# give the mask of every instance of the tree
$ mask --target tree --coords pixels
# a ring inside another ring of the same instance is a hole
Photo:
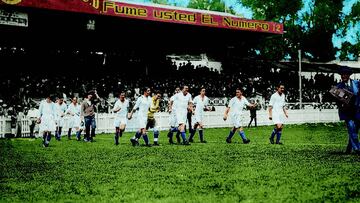
[[[342,0],[324,0],[320,1],[315,1],[314,7],[313,11],[308,18],[304,18],[301,20],[311,26],[302,28],[304,34],[303,43],[302,41],[304,51],[308,52],[314,57],[313,60],[318,61],[329,61],[335,59],[335,55],[337,50],[333,45],[332,40],[333,36],[336,32],[336,28],[340,26],[342,22],[340,16],[343,5]]]
[[[305,52],[310,60],[317,61],[328,61],[334,59],[337,49],[333,47],[332,40],[333,34],[336,34],[336,28],[341,26],[341,10],[343,6],[342,0],[317,0],[307,1],[311,4],[310,11],[299,12],[304,5],[301,0],[291,1],[291,4],[286,0],[270,0],[265,2],[260,0],[240,0],[243,5],[251,8],[254,13],[254,18],[260,20],[265,20],[279,22],[283,22],[286,33],[284,34],[282,39],[274,38],[265,39],[260,43],[258,48],[263,56],[261,57],[276,59],[283,59],[286,55],[290,55],[292,59],[296,59],[297,49],[300,49]],[[272,51],[281,51],[283,56],[272,53]],[[275,39],[280,44],[276,44]]]
[[[303,5],[301,0],[292,0],[290,4],[288,0],[269,0],[265,1],[261,0],[240,0],[240,3],[246,7],[249,7],[254,13],[254,18],[258,20],[262,20],[275,21],[285,20],[285,17],[289,15],[292,16],[296,15],[296,12],[300,10],[302,6]]]
[[[343,23],[339,30],[341,32],[337,33],[339,37],[346,37],[347,34],[351,34],[350,31],[351,30],[356,33],[352,34],[355,35],[355,43],[351,43],[346,41],[342,43],[340,54],[339,58],[342,60],[348,60],[353,59],[360,56],[360,28],[359,30],[360,24],[360,2],[356,2],[352,7],[350,14],[344,17],[343,16],[344,20]]]
[[[165,5],[169,5],[169,2],[166,0],[151,0],[152,3]]]
[[[221,12],[225,12],[235,14],[235,11],[231,8],[233,7],[228,7],[226,6],[224,1],[220,0],[190,0],[190,1],[187,7],[190,8],[205,10],[217,11]]]
[[[285,56],[290,55],[292,59],[297,57],[297,49],[299,48],[299,44],[303,34],[300,26],[296,24],[297,12],[301,9],[303,5],[301,0],[296,0],[291,2],[291,4],[286,0],[271,0],[267,1],[257,0],[241,0],[242,5],[251,9],[253,12],[254,19],[278,22],[283,22],[286,32],[282,35],[277,35],[260,39],[259,43],[250,51],[249,55],[256,56],[264,59],[275,60],[279,60],[284,59]],[[257,52],[261,54],[258,56]]]

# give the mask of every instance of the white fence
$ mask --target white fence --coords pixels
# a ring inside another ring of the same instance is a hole
[[[303,109],[301,110],[288,110],[289,116],[285,124],[319,123],[334,122],[339,122],[338,114],[336,109]],[[206,128],[231,127],[229,120],[225,121],[223,119],[223,115],[225,107],[218,107],[216,111],[212,112],[205,112],[204,123]],[[113,124],[114,120],[114,114],[97,114],[96,118],[97,126],[96,133],[114,133],[114,128]],[[0,117],[0,138],[4,138],[6,134],[11,134],[11,127],[10,118],[6,117]],[[169,113],[159,113],[155,116],[156,118],[158,127],[162,130],[166,130],[169,129]],[[261,111],[257,111],[257,126],[270,125],[274,124],[268,118],[268,112],[264,110],[259,110]],[[24,117],[21,121],[21,127],[22,137],[28,137],[30,134],[30,126],[31,122],[28,118]],[[128,123],[126,131],[136,131],[136,114]],[[250,115],[249,111],[245,111],[243,118],[243,126],[247,126],[250,119]],[[62,135],[68,134],[67,133],[68,128],[66,124],[64,125]],[[38,126],[35,126],[35,132],[38,128]]]

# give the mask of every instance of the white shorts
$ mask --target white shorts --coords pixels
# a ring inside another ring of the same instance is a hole
[[[176,127],[177,125],[176,116],[175,112],[171,112],[169,118],[169,125],[173,127]]]
[[[274,124],[283,124],[285,120],[285,116],[284,112],[274,112],[273,110],[272,116],[272,120]]]
[[[193,116],[194,124],[197,123],[198,123],[201,124],[199,123],[203,124],[203,116],[204,118],[203,114],[198,114],[200,113],[196,114]]]
[[[147,115],[138,114],[138,119],[137,117],[138,121],[138,127],[139,129],[146,128],[147,120]]]
[[[68,127],[71,128],[80,128],[81,121],[79,116],[75,115],[73,116],[68,119]]]
[[[184,124],[186,124],[187,118],[187,111],[177,111],[176,113],[176,117],[177,125]]]
[[[64,117],[59,117],[54,121],[56,122],[56,126],[59,127],[63,127],[65,122],[65,121]]]
[[[116,127],[120,127],[120,125],[127,125],[127,118],[125,117],[115,117],[114,124],[115,129]]]
[[[54,118],[51,116],[44,116],[42,117],[41,118],[41,122],[39,126],[39,132],[41,133],[46,131],[49,132],[55,132],[56,130],[56,124]]]
[[[242,124],[243,116],[238,114],[239,115],[230,115],[230,119],[231,123],[233,126],[233,127],[238,128],[242,127]]]

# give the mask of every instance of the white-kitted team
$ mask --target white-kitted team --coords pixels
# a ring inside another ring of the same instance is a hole
[[[211,111],[209,104],[209,99],[205,94],[205,88],[201,88],[200,94],[193,99],[191,95],[188,91],[188,86],[183,86],[182,90],[177,88],[174,95],[169,99],[169,113],[170,129],[168,135],[169,143],[173,144],[172,138],[174,132],[181,134],[183,145],[189,145],[189,141],[192,142],[197,129],[199,130],[200,142],[206,143],[203,136],[204,118],[205,111]],[[76,129],[76,134],[77,140],[81,140],[81,117],[80,119],[81,108],[76,97],[72,98],[72,102],[68,107],[61,97],[55,104],[49,96],[40,103],[39,110],[40,115],[38,121],[39,125],[39,132],[43,134],[43,145],[47,147],[50,141],[52,132],[55,132],[56,139],[60,140],[61,132],[65,122],[65,115],[70,115],[67,123],[69,128],[68,135],[70,140],[72,127]],[[149,112],[152,101],[150,88],[144,88],[143,95],[138,98],[131,112],[128,113],[130,102],[125,97],[125,92],[121,92],[117,101],[116,101],[112,110],[115,114],[114,118],[115,136],[115,145],[119,145],[119,139],[125,130],[127,123],[137,111],[136,122],[136,126],[138,130],[133,138],[129,139],[134,146],[139,145],[139,140],[142,136],[146,146],[150,146],[146,130],[148,122]],[[226,139],[226,143],[231,143],[231,140],[236,131],[238,130],[244,144],[251,142],[246,137],[242,126],[243,112],[246,107],[253,107],[242,94],[242,89],[236,89],[236,96],[231,99],[225,111],[223,119],[225,120],[229,119],[233,128]],[[270,143],[275,144],[274,138],[277,134],[276,144],[281,144],[280,140],[282,127],[285,119],[288,115],[285,106],[284,85],[279,85],[276,92],[271,96],[269,104],[269,119],[274,122],[275,127],[270,137]],[[193,113],[193,129],[190,133],[189,140],[186,139],[186,132],[187,114],[190,109],[192,110],[195,106]],[[177,141],[180,143],[180,136]]]

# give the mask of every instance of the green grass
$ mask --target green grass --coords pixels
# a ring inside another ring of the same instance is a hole
[[[165,131],[160,133],[161,147],[132,147],[129,140],[133,133],[125,133],[119,146],[113,145],[113,135],[97,135],[95,143],[86,143],[63,139],[59,142],[52,138],[49,148],[42,148],[40,139],[0,139],[0,202],[7,202],[240,202],[342,202],[347,201],[360,202],[360,157],[356,155],[347,155],[343,153],[347,143],[346,127],[342,124],[311,124],[307,125],[287,125],[283,131],[283,146],[268,144],[268,139],[272,126],[245,129],[246,134],[252,140],[249,145],[242,144],[239,135],[234,136],[232,144],[224,143],[229,129],[205,129],[206,144],[199,143],[197,135],[192,146],[168,145]]]

